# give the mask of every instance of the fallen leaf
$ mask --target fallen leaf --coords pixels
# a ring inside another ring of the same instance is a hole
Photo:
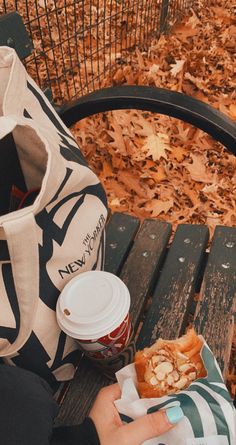
[[[39,0],[37,1],[38,7],[45,8],[45,0]]]
[[[140,176],[143,178],[150,178],[154,180],[154,182],[158,183],[162,181],[167,179],[166,171],[162,165],[161,165],[157,167],[157,170],[149,170],[145,172]]]
[[[175,159],[179,162],[183,161],[183,159],[187,156],[188,152],[187,152],[186,148],[178,146],[177,147],[173,147],[172,153],[170,153],[169,158],[171,159]]]
[[[147,74],[154,75],[158,74],[159,70],[160,70],[160,66],[156,64],[152,64],[149,70],[149,73]]]
[[[156,135],[154,134],[148,136],[145,144],[142,149],[146,152],[147,156],[151,156],[154,161],[160,160],[161,157],[167,160],[167,156],[166,151],[167,150],[171,151],[171,148],[169,144],[169,138],[167,134],[161,133],[157,133]]]
[[[206,169],[205,162],[203,156],[195,154],[191,155],[193,161],[192,164],[185,162],[183,164],[190,174],[192,180],[199,182],[207,183],[211,183],[213,179],[212,174],[208,173]]]
[[[124,74],[122,68],[118,68],[116,72],[113,76],[113,80],[116,84],[120,84],[125,81]]]
[[[215,184],[205,185],[202,190],[202,191],[206,193],[206,194],[211,193],[216,193],[218,190],[219,184],[217,183],[213,183]]]
[[[186,41],[188,38],[196,36],[198,33],[198,29],[192,27],[191,25],[183,24],[179,23],[181,24],[177,24],[174,28],[175,35],[182,41]]]
[[[106,179],[107,177],[111,177],[115,174],[114,173],[111,167],[111,164],[109,163],[105,160],[104,159],[102,169],[102,173],[101,173],[103,178]]]
[[[201,24],[201,22],[197,16],[194,10],[192,8],[191,10],[192,14],[189,19],[188,18],[187,24],[193,28],[194,28],[199,24]]]
[[[145,159],[145,169],[149,169],[157,167],[156,166],[156,162],[153,162],[155,161],[149,159]]]
[[[176,60],[176,63],[175,64],[171,64],[171,68],[172,67],[170,71],[171,75],[175,77],[182,71],[183,71],[184,66],[185,62],[185,60]]]
[[[108,135],[109,134],[113,141],[109,144],[114,147],[119,153],[123,155],[127,155],[127,153],[123,135],[122,132],[122,128],[119,124],[114,116],[113,118],[112,125],[114,131],[107,131]]]
[[[119,174],[119,181],[123,183],[128,191],[129,190],[136,192],[135,193],[141,198],[147,197],[151,197],[152,193],[150,189],[146,189],[140,185],[140,179],[138,175],[130,172],[128,171],[121,171]]]
[[[141,52],[137,47],[136,51],[137,55],[138,63],[140,69],[145,69],[144,57],[143,57]]]
[[[111,207],[117,206],[121,206],[119,205],[121,204],[119,199],[117,198],[115,198],[111,200],[110,201],[109,203]]]
[[[177,126],[176,124],[176,130],[178,134],[176,136],[181,142],[185,143],[190,140],[189,139],[190,127],[184,122],[180,121],[179,121]]]
[[[146,208],[148,210],[151,212],[153,217],[155,217],[161,214],[161,213],[165,213],[165,214],[172,208],[174,203],[173,199],[171,199],[167,201],[163,201],[155,199],[154,199],[149,203],[147,203]]]
[[[126,168],[126,164],[122,157],[119,153],[115,152],[116,153],[112,153],[112,159],[111,157],[112,163],[113,168],[117,169],[119,169],[117,170]]]
[[[129,193],[128,192],[123,185],[118,182],[118,180],[113,179],[109,179],[106,183],[106,187],[107,191],[112,191],[114,196],[120,200],[125,199],[123,198],[129,197]]]
[[[148,121],[146,117],[145,119],[141,113],[134,112],[132,115],[133,132],[138,135],[141,136],[147,137],[153,135],[154,131],[154,127],[153,124]]]
[[[231,104],[229,107],[230,116],[234,119],[236,119],[236,104]]]
[[[203,81],[203,79],[196,77],[195,77],[188,72],[187,71],[184,75],[184,78],[190,81],[198,88],[204,92],[209,93],[209,89],[206,86],[206,81]]]
[[[183,187],[183,191],[185,194],[189,199],[192,204],[192,206],[196,208],[199,204],[199,194],[194,189],[189,187],[189,186],[184,185]]]

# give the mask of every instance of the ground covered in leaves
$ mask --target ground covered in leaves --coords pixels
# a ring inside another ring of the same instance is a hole
[[[159,218],[171,222],[174,227],[179,223],[207,223],[212,233],[216,224],[236,225],[236,205],[235,201],[236,181],[236,158],[205,133],[178,120],[164,116],[132,110],[122,110],[99,115],[85,119],[77,125],[75,133],[82,149],[92,167],[98,174],[107,192],[110,208],[114,211],[126,212],[141,217]],[[200,5],[172,29],[169,35],[162,36],[158,41],[154,40],[146,50],[138,49],[130,54],[119,68],[106,80],[106,84],[132,84],[158,86],[185,93],[208,103],[236,120],[236,60],[235,56],[236,40],[236,20],[231,1],[218,1],[208,2],[209,6],[204,8]]]

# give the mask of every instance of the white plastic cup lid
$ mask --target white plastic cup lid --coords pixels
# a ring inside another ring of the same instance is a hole
[[[72,279],[64,288],[58,299],[56,310],[57,320],[60,327],[65,333],[74,338],[84,340],[92,340],[97,339],[111,332],[118,327],[125,318],[128,313],[130,306],[130,295],[127,287],[122,280],[113,274],[101,271],[89,271],[81,274]]]

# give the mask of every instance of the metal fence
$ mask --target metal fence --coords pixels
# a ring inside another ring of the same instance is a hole
[[[14,11],[18,11],[22,18],[33,44],[33,49],[29,57],[24,60],[27,70],[43,90],[50,89],[53,94],[54,101],[59,104],[74,97],[78,97],[102,86],[105,78],[108,83],[114,69],[120,64],[124,63],[127,55],[133,51],[135,47],[143,48],[147,47],[151,39],[159,37],[161,33],[170,28],[180,15],[187,11],[194,4],[193,0],[0,0],[0,15]]]

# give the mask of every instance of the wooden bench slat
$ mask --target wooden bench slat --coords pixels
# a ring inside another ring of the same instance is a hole
[[[105,264],[104,269],[109,272],[118,275],[125,260],[133,243],[133,240],[138,230],[140,223],[139,219],[129,215],[118,213],[114,213],[111,217],[107,225],[106,230],[106,243]]]
[[[228,227],[218,226],[215,231],[209,256],[202,284],[200,300],[197,305],[194,323],[197,331],[203,335],[213,352],[222,370],[225,374],[228,368],[232,343],[235,305],[236,305],[236,228]]]
[[[56,425],[71,425],[80,423],[88,413],[95,398],[99,390],[110,383],[110,380],[104,376],[94,367],[91,364],[85,357],[83,357],[74,378],[70,383],[69,388],[62,403],[59,414],[56,420]]]
[[[153,295],[153,299],[152,304],[147,314],[137,342],[137,348],[140,349],[153,343],[159,337],[171,339],[181,335],[185,326],[187,316],[191,301],[194,294],[202,259],[204,255],[208,240],[209,232],[207,226],[197,225],[179,225],[166,259],[160,277]]]
[[[126,284],[130,292],[131,298],[131,308],[130,310],[135,333],[147,298],[150,292],[154,277],[161,265],[166,249],[167,244],[171,233],[171,224],[162,221],[152,220],[145,220],[138,233],[128,258],[121,272],[120,277]]]

